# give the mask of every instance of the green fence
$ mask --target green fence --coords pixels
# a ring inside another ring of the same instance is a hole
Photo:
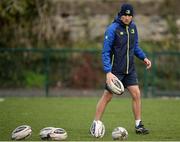
[[[152,68],[151,72],[147,73],[149,72],[145,71],[144,78],[145,84],[144,89],[144,93],[147,97],[148,93],[152,96],[169,96],[171,97],[180,96],[180,62],[179,64],[180,58],[180,52],[176,51],[178,52],[159,52],[151,53],[150,56],[152,60]]]
[[[44,90],[44,94],[47,96],[51,96],[53,90],[57,90],[60,95],[62,90],[98,90],[104,88],[105,76],[102,70],[101,55],[101,50],[97,49],[72,49],[68,48],[64,49],[54,49],[48,48],[44,49],[40,49],[32,48],[34,49],[20,48],[0,48],[0,86],[1,90],[10,89],[37,89]],[[180,59],[180,52],[162,52],[160,53],[152,53],[148,55],[152,61],[153,66],[151,70],[149,71],[146,70],[144,65],[141,61],[137,60],[136,61],[137,66],[136,67],[138,74],[141,89],[143,87],[143,93],[144,97],[167,96],[180,96],[180,87],[179,83],[180,77],[180,66],[178,62]]]

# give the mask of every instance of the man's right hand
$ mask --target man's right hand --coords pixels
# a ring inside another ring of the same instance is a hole
[[[110,72],[109,71],[106,75],[106,83],[109,84],[110,84],[110,82],[116,78],[117,78],[115,75]]]

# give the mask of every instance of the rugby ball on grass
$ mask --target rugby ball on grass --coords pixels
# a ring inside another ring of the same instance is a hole
[[[117,127],[113,130],[112,135],[112,139],[115,140],[126,140],[128,137],[128,131],[123,127]]]
[[[32,130],[30,126],[26,125],[20,125],[22,126],[18,126],[15,130],[13,130],[11,137],[12,140],[22,140],[27,139],[31,136]]]
[[[58,141],[62,140],[65,140],[67,137],[67,132],[62,128],[48,127],[43,128],[40,132],[40,134],[39,134],[41,139],[44,140],[60,140]]]
[[[124,87],[122,83],[118,78],[114,78],[111,82],[110,80],[110,83],[107,83],[107,87],[109,90],[110,91],[114,94],[118,95],[122,95],[124,91]]]
[[[105,132],[105,127],[103,123],[99,120],[96,121],[94,120],[90,128],[90,132],[92,136],[98,138],[102,138],[104,136]]]
[[[60,140],[65,140],[67,137],[68,136],[66,131],[62,128],[54,128],[56,129],[52,129],[54,130],[50,133],[49,134],[51,140],[62,141]]]
[[[41,129],[39,134],[41,139],[44,140],[49,140],[50,139],[50,135],[49,134],[56,128],[52,127],[46,127],[42,129]]]

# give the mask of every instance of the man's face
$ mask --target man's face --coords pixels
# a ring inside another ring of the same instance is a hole
[[[129,25],[129,24],[132,20],[133,17],[129,15],[122,15],[121,18],[122,22],[127,25]]]

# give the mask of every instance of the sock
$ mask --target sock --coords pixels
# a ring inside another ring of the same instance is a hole
[[[138,126],[141,120],[135,120],[136,127],[137,126]]]

